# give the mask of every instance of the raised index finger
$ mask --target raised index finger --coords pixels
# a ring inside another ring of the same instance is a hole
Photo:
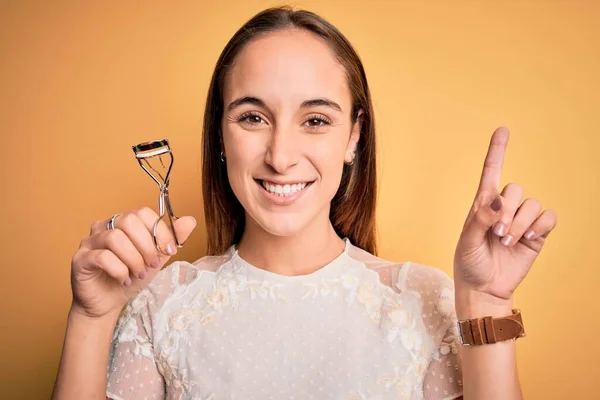
[[[509,138],[509,129],[502,127],[495,130],[491,138],[489,148],[485,160],[479,186],[478,193],[485,192],[497,192],[499,188],[503,165],[506,150]]]

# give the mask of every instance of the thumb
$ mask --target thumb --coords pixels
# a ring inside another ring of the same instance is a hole
[[[158,256],[160,263],[157,268],[148,268],[147,271],[148,277],[145,279],[134,279],[131,286],[124,288],[130,298],[132,297],[149,284],[153,279],[161,270],[171,257],[171,256],[159,251]],[[191,216],[184,216],[174,220],[174,228],[180,243],[183,244],[188,238],[197,225],[196,220]],[[167,229],[173,241],[171,229],[161,221],[163,225],[163,229]]]
[[[181,245],[185,242],[197,225],[195,218],[191,216],[183,216],[174,221],[174,226],[175,230]]]
[[[191,216],[182,216],[173,221],[174,227],[180,246],[182,246],[188,238],[197,225],[196,219]],[[168,230],[169,240],[169,245],[173,251],[173,253],[168,253],[168,251],[159,251],[159,258],[161,261],[161,268],[176,252],[175,239],[171,230],[165,223],[162,228]],[[167,245],[160,245],[161,248],[165,248]],[[163,224],[162,220],[160,224]]]
[[[500,219],[502,214],[503,200],[502,195],[497,195],[491,202],[478,209],[466,225],[463,234],[463,238],[468,242],[467,245],[479,245],[486,237],[488,232]]]

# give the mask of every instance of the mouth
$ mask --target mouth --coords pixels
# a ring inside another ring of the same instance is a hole
[[[267,192],[273,195],[281,197],[287,197],[292,196],[307,189],[315,181],[302,181],[286,183],[284,184],[267,181],[265,180],[255,179],[256,182]]]

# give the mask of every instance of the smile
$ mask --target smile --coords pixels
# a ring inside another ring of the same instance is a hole
[[[306,189],[306,187],[310,186],[313,182],[300,182],[281,184],[274,183],[267,181],[263,180],[259,180],[263,188],[268,192],[275,195],[282,197],[292,196],[293,195]]]

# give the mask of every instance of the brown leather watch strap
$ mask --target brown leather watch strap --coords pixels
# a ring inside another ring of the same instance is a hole
[[[462,344],[467,345],[478,345],[489,344],[507,340],[520,338],[525,336],[525,332],[520,311],[516,309],[512,309],[513,314],[505,317],[494,318],[490,316],[486,317],[460,321],[458,322],[459,334]]]

